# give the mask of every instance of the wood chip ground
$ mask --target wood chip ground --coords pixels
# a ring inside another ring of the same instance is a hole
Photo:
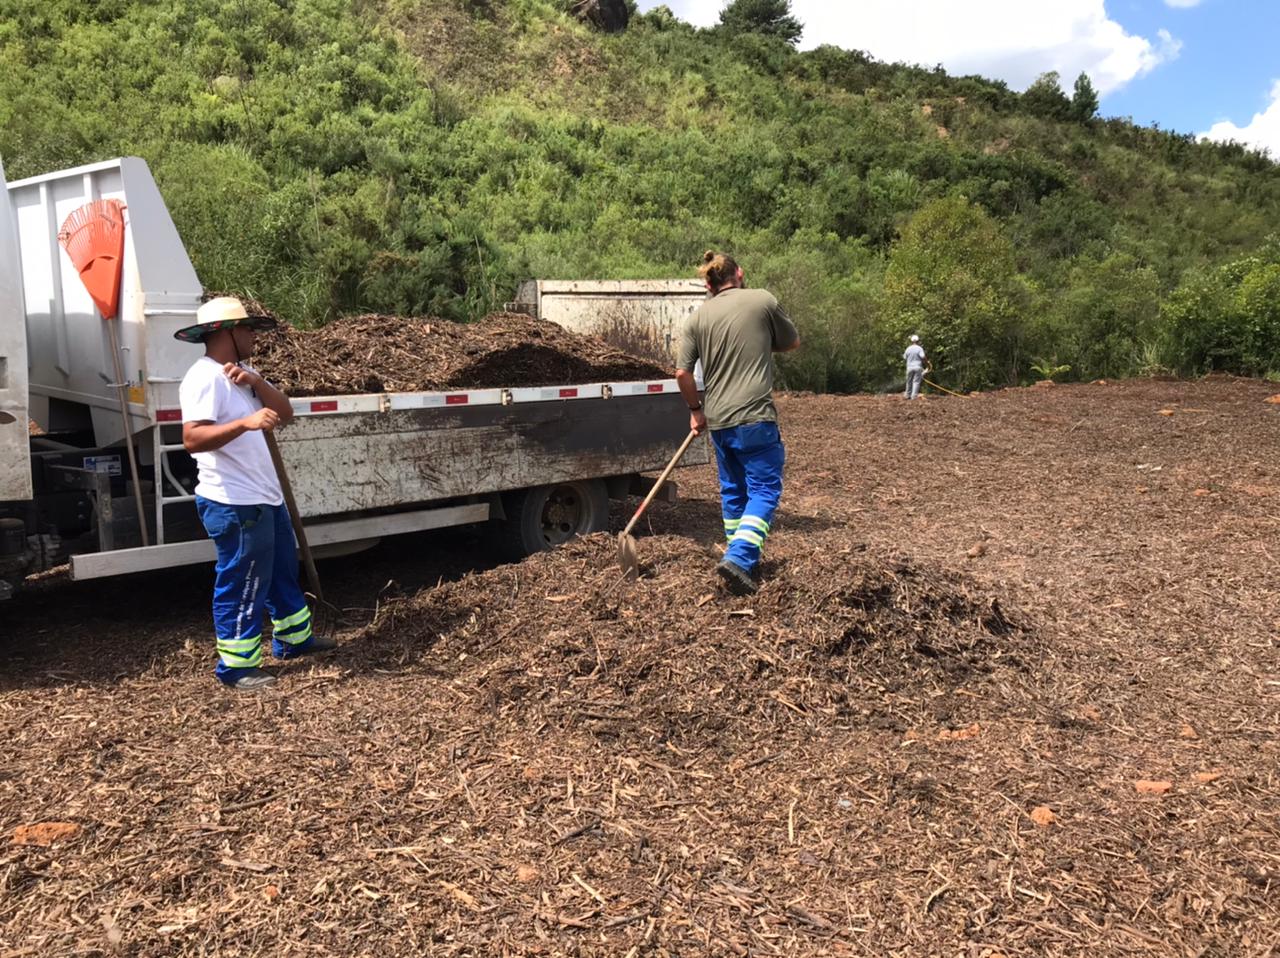
[[[327,592],[342,608],[337,653],[281,667],[280,691],[244,698],[213,684],[207,569],[78,584],[50,576],[0,609],[0,955],[877,956],[1273,956],[1280,947],[1280,596],[1277,412],[1266,384],[1215,378],[1193,383],[1151,381],[1013,391],[908,404],[894,397],[781,397],[788,485],[758,597],[728,598],[711,577],[721,533],[713,469],[681,470],[681,503],[654,507],[640,529],[641,581],[618,584],[612,539],[601,535],[515,565],[495,565],[467,533],[401,538],[362,556],[321,563]]]

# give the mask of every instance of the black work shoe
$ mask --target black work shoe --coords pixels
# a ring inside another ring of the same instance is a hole
[[[336,639],[330,636],[313,635],[310,642],[303,650],[302,654],[307,654],[331,651],[337,648],[338,644]]]
[[[270,688],[277,684],[277,678],[269,672],[259,668],[255,668],[244,671],[234,682],[230,683],[231,687],[237,691],[246,692],[255,692]]]
[[[727,587],[732,594],[739,596],[743,596],[755,594],[759,587],[749,572],[730,560],[724,559],[716,567],[718,573],[725,582]]]
[[[313,635],[303,643],[295,645],[273,640],[273,654],[277,659],[288,660],[317,653],[332,651],[337,647],[337,641],[329,636]]]

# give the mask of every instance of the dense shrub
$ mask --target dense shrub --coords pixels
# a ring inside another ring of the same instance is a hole
[[[746,265],[751,283],[775,288],[805,331],[807,348],[783,362],[784,381],[793,388],[879,389],[898,376],[902,335],[918,327],[948,375],[965,385],[1012,381],[1043,359],[1082,376],[1133,374],[1159,356],[1185,370],[1275,371],[1275,260],[1258,249],[1280,216],[1280,166],[1236,145],[1219,146],[1121,121],[1092,119],[1097,97],[1085,76],[1068,99],[1054,76],[1019,95],[1002,83],[918,66],[887,64],[830,46],[799,52],[786,2],[739,0],[716,29],[697,30],[660,9],[634,19],[625,35],[601,36],[568,16],[560,0],[185,0],[0,0],[0,151],[11,179],[129,153],[147,158],[205,284],[249,289],[295,323],[315,324],[346,311],[426,312],[464,320],[507,301],[523,277],[613,278],[689,275],[704,247],[728,248]]]

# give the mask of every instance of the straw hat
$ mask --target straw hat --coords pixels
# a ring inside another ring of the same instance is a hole
[[[248,325],[259,331],[275,328],[276,323],[274,319],[264,316],[251,316],[247,313],[244,305],[238,298],[226,296],[211,299],[199,308],[196,315],[197,323],[174,332],[174,337],[181,341],[192,343],[201,343],[211,333],[241,325]]]

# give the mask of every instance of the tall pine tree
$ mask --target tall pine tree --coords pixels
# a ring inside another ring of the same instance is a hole
[[[1073,96],[1071,102],[1071,118],[1082,123],[1087,123],[1097,114],[1100,104],[1099,97],[1088,75],[1082,72],[1075,81]]]
[[[721,12],[720,19],[722,27],[731,32],[753,32],[777,37],[793,45],[798,42],[803,32],[803,24],[791,14],[790,0],[732,0]]]

